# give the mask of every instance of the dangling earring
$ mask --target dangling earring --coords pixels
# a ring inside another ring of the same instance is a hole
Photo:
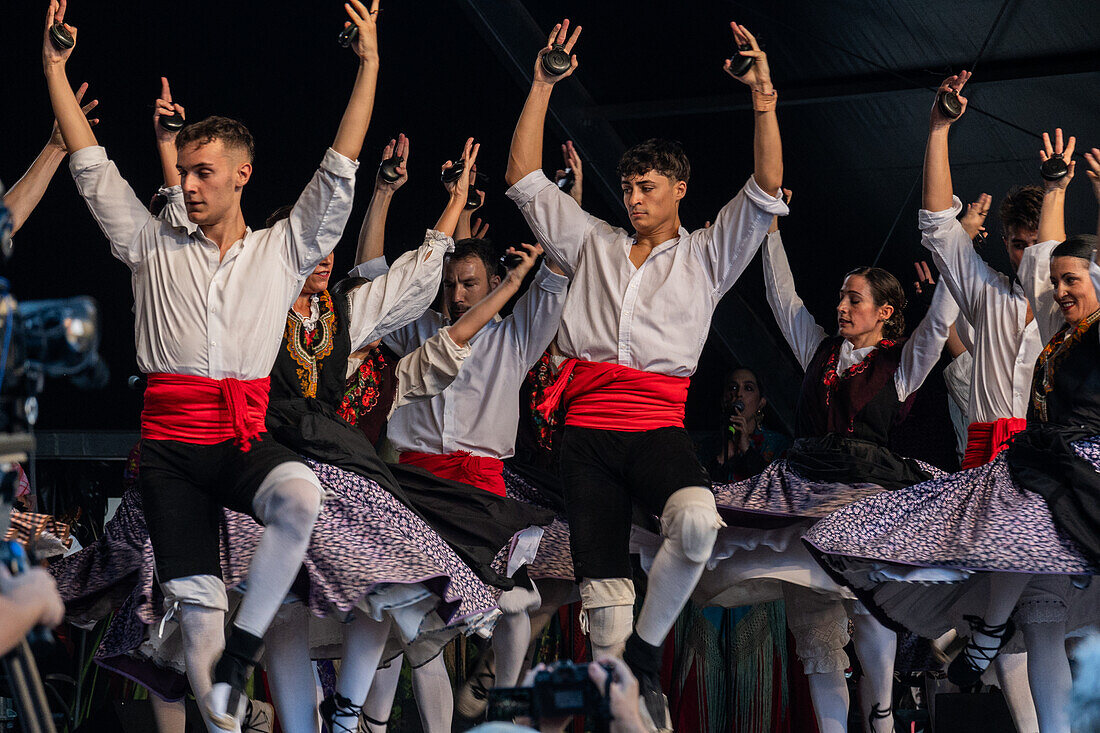
[[[763,429],[764,413],[762,409],[757,411],[755,415],[756,424],[758,429]]]

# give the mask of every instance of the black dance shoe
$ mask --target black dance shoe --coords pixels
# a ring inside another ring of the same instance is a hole
[[[262,651],[262,638],[233,626],[225,648],[214,668],[212,689],[204,698],[203,703],[211,721],[216,727],[230,731],[238,729],[245,715],[249,701],[244,690]]]
[[[972,634],[966,645],[950,664],[947,671],[948,680],[964,690],[975,687],[979,682],[984,672],[1015,633],[1015,626],[1011,619],[1000,625],[994,626],[987,625],[980,617],[965,614],[964,619],[970,626]],[[997,639],[997,645],[993,647],[980,645],[975,642],[975,636],[978,633]]]
[[[872,710],[868,717],[869,727],[871,731],[875,731],[875,723],[877,720],[892,719],[894,711],[892,705],[881,709],[877,703],[872,708]],[[893,730],[893,725],[891,721],[890,726],[890,730]]]
[[[662,659],[662,648],[647,643],[634,632],[626,643],[623,659],[638,680],[640,697],[653,723],[659,731],[671,730],[671,720],[667,700],[660,685],[660,671]]]
[[[362,706],[352,704],[350,700],[338,693],[334,694],[325,698],[319,705],[319,712],[323,721],[331,733],[357,733],[359,729],[359,724],[362,714]],[[346,716],[355,716],[356,722],[353,727],[349,727],[342,723],[335,720],[337,715]]]

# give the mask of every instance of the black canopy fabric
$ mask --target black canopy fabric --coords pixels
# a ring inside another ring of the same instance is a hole
[[[382,69],[376,111],[364,151],[355,211],[337,255],[337,267],[348,266],[382,144],[402,130],[412,137],[412,181],[395,197],[386,246],[391,257],[418,243],[445,203],[436,178],[440,162],[457,154],[466,135],[476,135],[484,145],[479,167],[491,177],[484,214],[499,245],[531,238],[502,189],[507,149],[539,40],[562,15],[584,26],[574,82],[584,95],[555,92],[544,166],[552,172],[564,133],[580,138],[596,129],[613,142],[580,152],[589,160],[614,160],[615,148],[658,135],[681,140],[694,163],[683,223],[701,227],[746,180],[752,169],[752,119],[746,91],[719,68],[733,46],[727,22],[742,22],[764,42],[779,97],[787,186],[795,190],[792,213],[781,226],[801,295],[823,325],[832,329],[836,289],[849,268],[876,261],[909,281],[913,260],[926,258],[916,226],[921,163],[933,90],[947,74],[977,66],[967,92],[972,106],[951,135],[955,191],[966,203],[986,191],[997,201],[1014,185],[1038,182],[1039,133],[1059,126],[1078,137],[1078,150],[1100,145],[1100,2],[1023,0],[838,2],[716,2],[477,0],[384,0],[381,27]],[[86,79],[101,102],[98,135],[143,200],[159,182],[148,107],[159,92],[159,75],[166,74],[192,119],[217,111],[243,118],[258,138],[257,168],[245,196],[245,216],[257,225],[272,209],[294,200],[332,138],[354,76],[355,60],[334,41],[344,21],[341,4],[277,3],[264,6],[196,0],[184,5],[124,1],[110,5],[71,2],[68,19],[81,30],[69,75],[74,85]],[[64,170],[16,241],[16,255],[3,269],[21,299],[88,293],[99,300],[105,320],[103,349],[113,374],[103,393],[83,394],[53,383],[42,400],[44,428],[135,427],[141,398],[123,386],[134,369],[129,272],[113,259]],[[0,117],[0,177],[9,185],[20,176],[47,138],[50,117],[39,54],[44,3],[16,3],[2,11],[6,113]],[[722,367],[734,360],[786,365],[776,392],[792,391],[793,364],[764,301],[758,265],[753,265],[734,289],[749,310],[720,309],[692,397],[696,416],[710,410]],[[1081,160],[1066,203],[1069,232],[1094,231],[1096,206]],[[590,169],[585,206],[598,215],[625,225],[620,203],[596,184]],[[994,209],[985,256],[998,267],[1006,266]],[[738,342],[750,318],[771,338]],[[710,419],[688,415],[697,428]]]

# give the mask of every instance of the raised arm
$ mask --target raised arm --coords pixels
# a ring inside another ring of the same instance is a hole
[[[384,255],[384,244],[385,226],[389,208],[394,194],[408,179],[409,140],[402,132],[397,139],[391,139],[382,152],[382,160],[385,161],[396,155],[402,159],[395,169],[397,180],[389,181],[382,177],[381,173],[376,174],[373,193],[360,230],[355,258],[356,265],[376,259]]]
[[[50,139],[26,172],[4,195],[3,200],[10,213],[13,234],[18,231],[40,201],[60,163],[68,153],[58,125],[55,119]],[[86,81],[80,86],[75,95],[76,101],[81,102],[88,88]],[[81,108],[85,115],[98,105],[98,100],[93,100]],[[90,126],[99,123],[98,118],[89,119]]]
[[[517,301],[510,316],[506,320],[506,328],[528,369],[535,364],[550,344],[559,327],[567,293],[568,279],[554,263],[548,259],[536,273],[527,290]]]
[[[1055,156],[1063,157],[1067,162],[1067,173],[1061,178],[1055,181],[1043,180],[1044,193],[1038,228],[1038,241],[1052,241],[1063,242],[1066,238],[1064,208],[1066,190],[1075,173],[1075,163],[1072,159],[1076,141],[1072,135],[1063,149],[1063,132],[1061,128],[1056,128],[1053,143],[1048,133],[1044,132],[1042,138],[1044,148],[1039,152],[1042,163]]]
[[[940,286],[935,288],[931,304],[923,319],[913,331],[903,347],[901,361],[894,375],[895,388],[899,399],[903,401],[919,388],[939,360],[951,331],[951,327],[959,317],[960,311],[949,290]]]
[[[474,138],[467,138],[463,151],[462,162],[465,171],[471,171],[471,176],[461,175],[449,190],[449,198],[445,209],[435,227],[437,231],[444,232],[449,236],[453,236],[465,206],[476,160],[481,144],[474,144]],[[450,160],[442,165],[443,171],[453,166]]]
[[[959,116],[953,119],[949,118],[939,109],[938,96],[931,109],[929,134],[926,146],[923,181],[922,208],[934,212],[943,211],[951,207],[953,194],[948,148],[948,137],[951,124],[965,113],[967,102],[966,97],[958,96],[962,111]],[[949,77],[940,85],[936,95],[947,93],[959,93],[972,74],[964,70],[960,74]]]
[[[814,319],[797,294],[789,264],[778,228],[776,218],[764,244],[763,267],[767,299],[778,324],[801,367],[805,371],[821,343],[826,337],[826,332]]]
[[[160,95],[154,104],[153,124],[158,154],[161,163],[164,187],[169,188],[180,185],[181,179],[177,166],[177,151],[175,143],[179,130],[168,130],[159,124],[161,117],[169,117],[173,115],[179,115],[181,119],[186,119],[185,111],[182,106],[173,102],[170,86],[166,77],[161,77],[162,87]]]
[[[737,46],[750,45],[751,49],[737,52],[742,56],[753,58],[753,64],[743,76],[735,76],[732,72],[730,59],[726,60],[723,67],[726,72],[751,88],[754,112],[754,177],[760,188],[772,195],[776,195],[782,183],[783,173],[782,147],[775,108],[777,95],[772,85],[767,58],[754,37],[744,26],[731,21],[730,26]]]
[[[576,56],[570,54],[582,30],[580,25],[569,36],[569,19],[565,19],[550,32],[546,45],[539,52],[535,62],[533,79],[529,94],[513,135],[505,177],[507,184],[512,186],[530,173],[542,169],[542,151],[545,120],[553,85],[572,75],[578,65]],[[565,53],[572,55],[570,69],[559,75],[550,75],[543,67],[542,58],[552,51],[555,44],[563,45]]]
[[[507,254],[516,254],[520,259],[519,263],[510,269],[494,290],[463,314],[450,329],[450,336],[457,345],[465,347],[475,334],[495,316],[519,290],[526,275],[532,268],[543,251],[542,246],[522,243],[515,247],[508,248]]]
[[[373,0],[369,10],[358,0],[348,0],[345,7],[351,22],[357,27],[358,33],[355,50],[359,60],[359,66],[350,98],[332,146],[333,150],[351,160],[356,160],[360,154],[364,138],[372,115],[380,63],[377,34],[377,22],[379,11],[379,0]]]
[[[75,47],[62,50],[57,49],[50,40],[49,28],[56,22],[61,23],[76,41],[77,37],[77,28],[64,23],[66,4],[65,0],[51,0],[48,8],[43,36],[43,65],[54,115],[66,148],[72,154],[84,148],[98,145],[93,130],[69,84],[66,72],[66,64]]]

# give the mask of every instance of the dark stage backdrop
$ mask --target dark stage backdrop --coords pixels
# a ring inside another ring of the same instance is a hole
[[[563,15],[584,24],[577,77],[597,106],[587,114],[608,120],[626,145],[657,135],[682,140],[693,163],[685,227],[698,227],[735,193],[751,172],[751,112],[727,105],[748,100],[743,88],[720,71],[721,58],[730,52],[728,20],[744,22],[765,41],[778,90],[788,186],[795,190],[794,208],[782,227],[801,295],[823,325],[833,328],[835,295],[845,271],[877,260],[909,282],[914,259],[926,258],[915,223],[930,91],[943,77],[981,58],[971,100],[999,119],[970,112],[952,135],[955,188],[966,201],[987,190],[997,201],[1014,184],[1036,182],[1037,133],[1060,124],[1088,146],[1098,145],[1100,4],[1086,0],[1054,4],[1040,0],[813,3],[796,1],[683,3],[568,0],[547,4],[531,0],[524,5],[542,26]],[[242,118],[258,139],[255,171],[244,198],[245,217],[256,227],[278,206],[293,201],[331,142],[353,78],[357,60],[334,41],[344,21],[341,2],[254,3],[201,0],[180,3],[74,0],[67,17],[81,32],[69,70],[73,86],[87,80],[100,104],[96,134],[143,201],[159,185],[150,109],[164,74],[192,120],[217,112]],[[437,169],[472,134],[483,143],[479,168],[492,178],[483,215],[491,224],[490,237],[502,245],[532,238],[504,192],[503,175],[511,132],[526,93],[472,21],[464,0],[385,0],[381,26],[382,69],[375,113],[365,147],[355,210],[337,254],[338,271],[349,266],[382,144],[402,130],[412,138],[411,182],[396,196],[388,226],[387,253],[392,257],[417,244],[444,204]],[[103,351],[113,373],[107,390],[86,393],[52,381],[41,401],[43,428],[136,428],[141,397],[124,386],[134,367],[129,273],[111,254],[64,169],[16,241],[16,255],[2,268],[20,299],[90,294],[100,302],[104,324]],[[19,177],[47,139],[51,118],[39,61],[45,3],[14,0],[0,10],[4,112],[0,117],[0,177],[9,184]],[[717,418],[714,397],[731,354],[712,336],[689,399],[689,427],[709,428]],[[791,359],[764,302],[758,257],[735,287],[777,339],[780,359]],[[1096,224],[1095,204],[1082,170],[1067,199],[1070,231],[1091,231]],[[588,186],[585,205],[597,215],[623,225],[622,209]],[[546,168],[556,167],[561,134],[551,126],[546,135]],[[995,222],[985,254],[998,267],[1006,265]],[[503,7],[505,0],[471,0],[483,8]],[[796,384],[771,384],[771,389],[796,390]]]

